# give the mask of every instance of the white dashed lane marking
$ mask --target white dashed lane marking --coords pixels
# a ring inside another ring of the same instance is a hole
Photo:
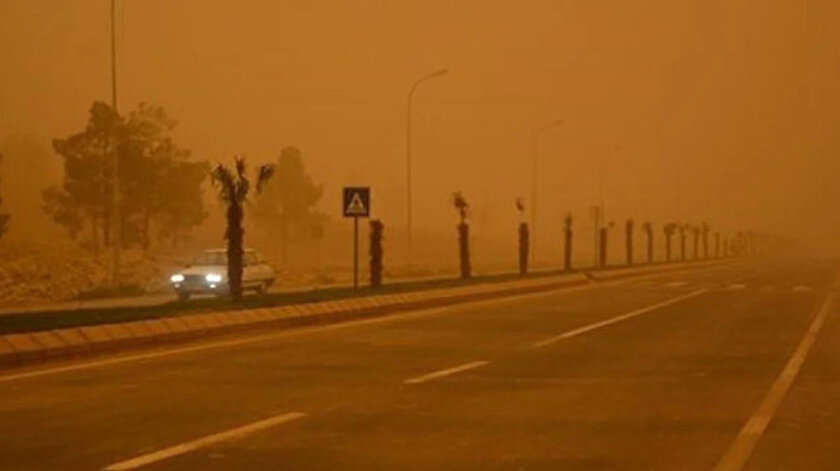
[[[538,348],[542,348],[562,340],[573,337],[604,327],[626,320],[639,316],[644,314],[700,295],[709,291],[705,289],[701,289],[682,296],[677,297],[652,305],[635,310],[598,322],[581,327],[534,343],[533,347]]]
[[[121,471],[137,469],[141,467],[223,442],[232,440],[272,427],[304,417],[305,413],[293,412],[280,415],[195,440],[143,455],[105,467],[103,471]]]
[[[405,380],[403,384],[419,384],[431,381],[440,378],[452,375],[461,372],[481,367],[489,363],[486,361],[475,361],[451,368],[434,372],[421,376]]]

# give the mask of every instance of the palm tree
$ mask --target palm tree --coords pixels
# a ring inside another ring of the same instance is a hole
[[[643,229],[646,235],[647,243],[647,257],[648,263],[653,263],[653,233],[652,224],[649,222],[645,222],[643,225]]]
[[[234,157],[235,165],[233,170],[219,163],[211,172],[211,181],[217,189],[221,201],[227,206],[226,215],[227,226],[225,236],[227,243],[227,263],[229,293],[235,299],[240,299],[242,295],[243,247],[244,230],[243,225],[244,212],[243,208],[248,199],[248,195],[250,191],[250,182],[246,175],[246,166],[244,157]],[[256,192],[260,193],[263,187],[273,174],[275,167],[268,165],[259,166],[257,175]]]
[[[370,283],[371,287],[381,287],[383,266],[383,246],[382,241],[383,237],[384,225],[380,220],[372,220],[370,223],[370,246],[369,250],[370,260]]]
[[[460,191],[454,193],[452,199],[454,207],[459,212],[460,222],[457,227],[459,244],[460,267],[461,277],[465,279],[470,278],[471,274],[471,269],[469,245],[469,226],[467,220],[469,205],[463,195]]]
[[[671,251],[672,243],[672,239],[677,229],[678,225],[672,222],[663,226],[663,231],[666,238],[666,261],[670,262],[672,258],[671,256],[672,250]]]
[[[703,251],[703,258],[708,260],[709,254],[709,234],[710,228],[708,223],[705,222],[701,224],[701,232]]]
[[[519,267],[520,275],[524,275],[528,273],[529,245],[529,228],[527,222],[524,222],[524,214],[525,206],[521,197],[516,199],[516,206],[520,216],[520,221],[518,233],[519,237],[519,244],[518,248],[519,258]]]
[[[692,233],[693,237],[693,257],[696,261],[699,257],[699,244],[701,233],[701,226],[693,226],[689,228]]]
[[[568,213],[564,220],[564,269],[568,271],[572,269],[572,251],[573,233],[572,229],[573,219],[571,213]]]
[[[599,260],[599,265],[603,268],[607,266],[608,260],[608,231],[614,227],[615,223],[611,221],[604,226],[600,228],[599,235],[599,241],[600,245],[599,252],[600,259]]]
[[[633,239],[634,223],[633,219],[627,219],[625,226],[625,241],[626,249],[627,265],[633,265]]]
[[[680,239],[681,258],[682,262],[686,260],[686,230],[690,229],[690,226],[687,224],[683,224],[678,227]]]

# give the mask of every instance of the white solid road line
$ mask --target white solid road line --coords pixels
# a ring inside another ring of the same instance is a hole
[[[677,281],[669,283],[668,283],[664,286],[669,287],[679,287],[686,286],[688,283],[684,281]]]
[[[757,409],[745,424],[729,448],[715,467],[713,471],[740,471],[748,460],[758,442],[761,438],[799,373],[809,352],[813,345],[834,303],[834,291],[826,299],[791,358]]]
[[[626,320],[697,296],[707,292],[709,289],[701,289],[688,294],[676,297],[659,303],[635,310],[601,321],[578,328],[550,338],[534,343],[533,346],[539,348],[547,346],[562,340]]]
[[[732,290],[738,290],[743,289],[747,286],[744,284],[732,284],[728,286],[727,289]]]
[[[280,415],[196,440],[181,444],[158,451],[139,456],[128,460],[113,464],[102,469],[106,471],[120,471],[131,470],[203,448],[225,441],[233,440],[274,426],[301,418],[306,415],[297,411]]]
[[[812,287],[799,285],[800,286],[794,286],[793,289],[794,292],[804,292],[811,291],[812,289]]]
[[[477,368],[489,363],[486,361],[476,361],[468,363],[448,369],[438,371],[414,378],[409,379],[404,381],[404,384],[421,384],[435,379],[452,375],[461,372]]]

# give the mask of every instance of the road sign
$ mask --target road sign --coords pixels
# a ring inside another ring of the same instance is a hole
[[[370,213],[370,187],[345,187],[343,190],[343,213],[344,217],[369,217]]]
[[[345,187],[343,190],[343,213],[344,217],[352,217],[354,221],[354,251],[353,255],[354,277],[354,288],[358,288],[358,219],[361,217],[370,217],[370,187]]]

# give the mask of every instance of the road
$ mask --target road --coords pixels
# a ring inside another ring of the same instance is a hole
[[[736,265],[611,284],[395,315],[386,318],[264,334],[71,364],[0,375],[0,469],[29,470],[469,470],[837,470],[840,456],[840,305],[833,302],[838,266],[832,262],[775,262]]]

